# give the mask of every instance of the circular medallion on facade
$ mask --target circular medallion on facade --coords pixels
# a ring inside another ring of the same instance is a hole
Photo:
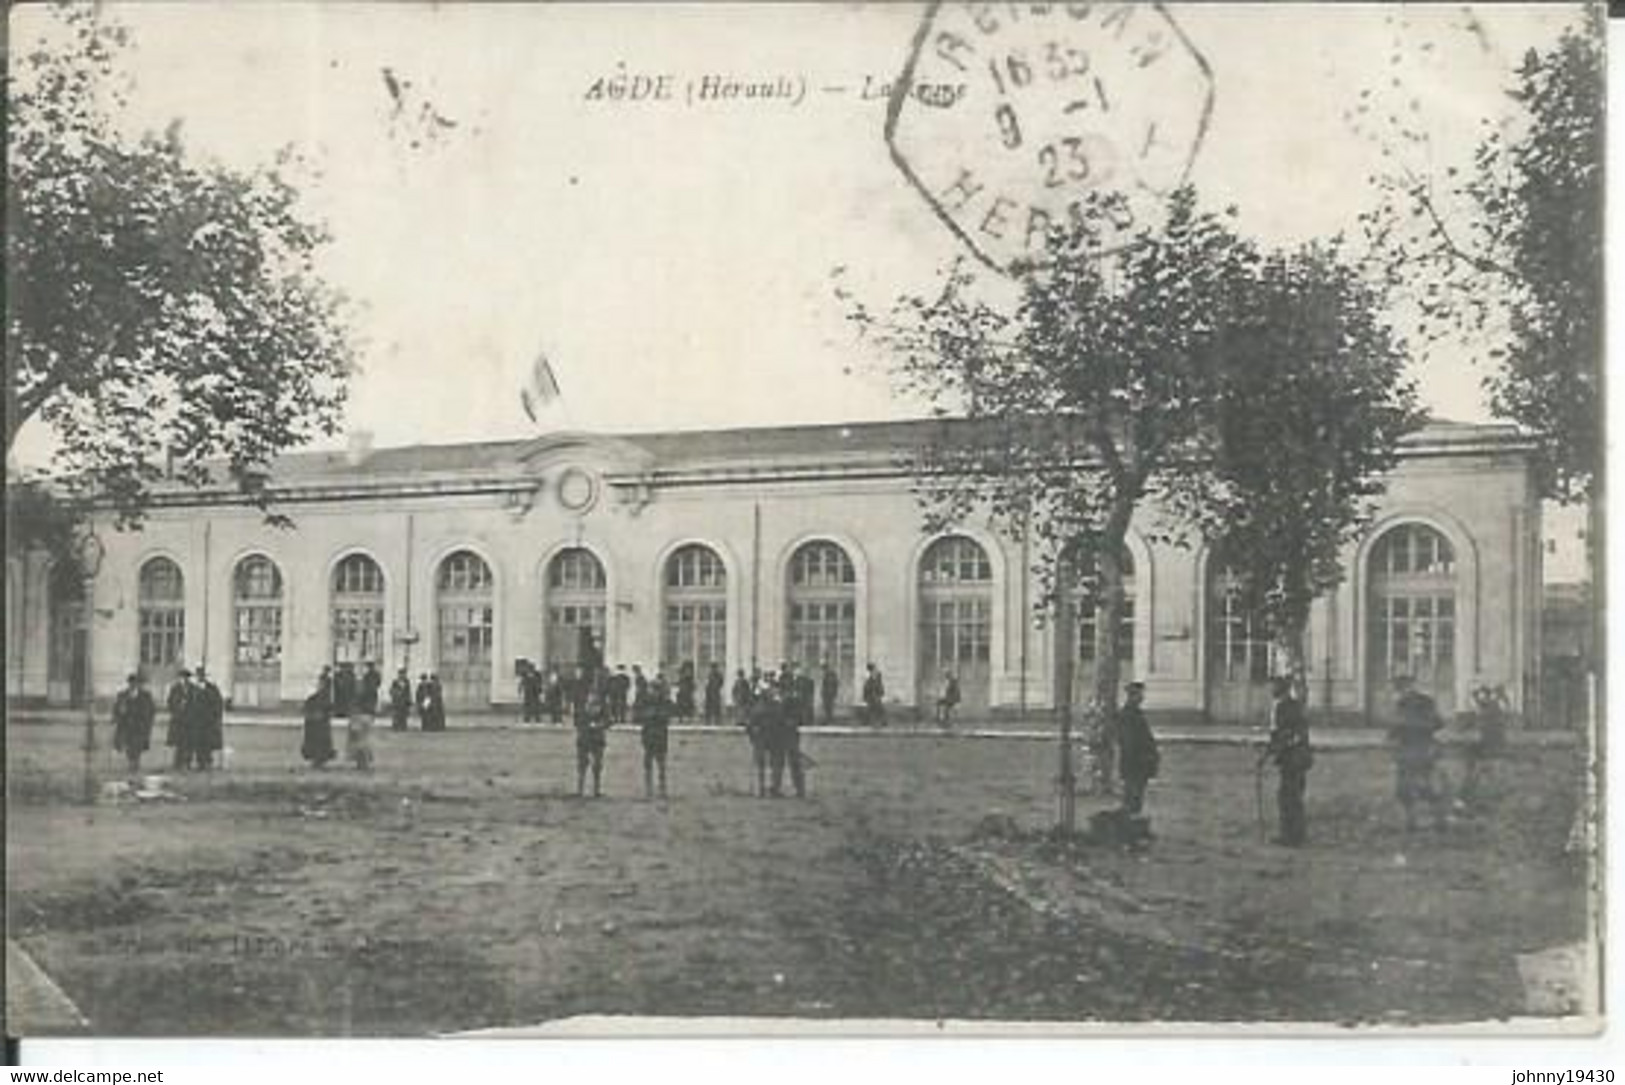
[[[585,470],[575,467],[571,467],[564,470],[559,478],[557,486],[558,498],[562,507],[573,512],[582,513],[592,507],[597,495],[597,488],[594,478]]]

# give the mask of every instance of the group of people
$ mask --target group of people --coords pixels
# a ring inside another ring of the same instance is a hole
[[[315,767],[322,768],[337,755],[332,736],[332,720],[337,716],[347,717],[346,755],[358,768],[371,769],[374,757],[370,731],[379,709],[382,677],[375,663],[368,662],[353,688],[346,688],[348,666],[335,675],[331,667],[323,667],[314,691],[304,701],[303,714],[305,729],[301,755]],[[401,667],[388,688],[388,702],[392,731],[406,732],[415,708],[423,732],[442,732],[447,730],[443,688],[437,674],[423,672],[414,686],[405,667]]]
[[[201,664],[195,671],[181,670],[165,696],[168,719],[166,744],[173,749],[172,766],[175,770],[207,770],[213,768],[216,754],[223,749],[225,701],[220,691]],[[149,749],[157,713],[157,707],[141,673],[128,675],[126,687],[116,698],[113,706],[114,748],[125,756],[128,770],[132,776],[139,774],[141,757]]]
[[[650,682],[640,666],[619,665],[612,670],[593,658],[567,669],[551,663],[545,671],[529,660],[520,660],[516,668],[524,722],[542,722],[544,712],[552,723],[562,723],[567,712],[573,720],[584,712],[589,699],[596,696],[609,723],[625,723],[641,692],[646,704]],[[702,701],[698,699],[697,670],[691,661],[681,664],[675,684],[665,683],[671,718],[687,721],[694,719],[701,704],[705,722],[718,725],[722,720],[724,679],[720,666],[712,662],[705,679]]]
[[[375,663],[368,662],[353,689],[344,688],[342,699],[336,698],[337,679],[331,667],[323,667],[315,689],[303,704],[304,731],[301,754],[314,768],[323,768],[337,756],[332,733],[332,720],[340,709],[347,714],[346,757],[358,770],[370,771],[375,761],[370,732],[378,710],[382,677]]]
[[[1441,757],[1438,735],[1444,724],[1433,698],[1418,690],[1410,676],[1394,678],[1396,722],[1386,731],[1395,764],[1395,793],[1403,811],[1406,832],[1417,831],[1423,813],[1429,814],[1435,829],[1446,827],[1450,803],[1448,792],[1436,776]],[[1271,678],[1272,703],[1269,714],[1269,733],[1258,758],[1258,771],[1272,762],[1278,773],[1277,804],[1278,830],[1272,842],[1287,847],[1302,847],[1308,840],[1306,800],[1308,776],[1314,762],[1307,715],[1289,677]],[[1143,712],[1144,685],[1135,681],[1125,687],[1125,701],[1108,736],[1097,740],[1114,762],[1122,785],[1120,812],[1131,817],[1141,817],[1147,785],[1160,771],[1159,749]],[[1508,701],[1504,689],[1485,687],[1474,691],[1473,736],[1464,748],[1465,769],[1459,799],[1471,806],[1490,788],[1491,765],[1505,750]]]
[[[670,723],[679,707],[664,673],[659,671],[651,681],[638,666],[628,675],[624,667],[613,673],[600,666],[585,668],[573,683],[572,715],[576,738],[577,796],[584,796],[590,772],[593,797],[602,796],[602,776],[609,728],[629,717],[638,726],[643,754],[643,772],[646,797],[654,797],[657,785],[659,797],[666,797]],[[688,670],[688,711],[692,714],[692,667]]]

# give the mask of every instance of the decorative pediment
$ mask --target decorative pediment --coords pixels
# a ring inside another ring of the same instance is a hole
[[[655,459],[647,450],[629,441],[617,437],[580,432],[562,432],[540,436],[523,447],[516,458],[530,474],[548,474],[551,469],[571,465],[577,465],[611,477],[619,475],[641,475],[653,469]]]

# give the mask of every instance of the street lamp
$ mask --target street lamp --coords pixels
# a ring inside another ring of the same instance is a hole
[[[93,528],[87,526],[77,540],[76,555],[83,582],[83,598],[86,616],[85,653],[86,697],[85,727],[83,747],[84,757],[84,802],[89,805],[95,801],[95,780],[93,762],[95,746],[95,703],[94,643],[96,614],[95,601],[95,581],[105,555],[105,547]]]

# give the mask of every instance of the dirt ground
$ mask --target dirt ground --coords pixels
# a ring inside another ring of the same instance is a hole
[[[79,730],[59,723],[9,726],[9,931],[57,981],[102,1035],[414,1035],[533,1023],[584,1013],[754,1016],[1435,1023],[1505,1017],[1526,1010],[1514,956],[1586,936],[1588,870],[1564,851],[1580,786],[1577,754],[1565,748],[1518,749],[1486,813],[1408,836],[1392,796],[1392,770],[1382,750],[1324,750],[1310,778],[1311,847],[1287,852],[1259,840],[1251,752],[1236,746],[1170,745],[1148,803],[1158,837],[1144,853],[1052,842],[1054,745],[1027,740],[903,734],[808,737],[812,793],[806,801],[752,798],[746,742],[736,735],[674,734],[670,800],[644,802],[635,734],[611,733],[605,799],[575,799],[572,737],[552,729],[380,734],[378,772],[310,771],[297,763],[297,730],[247,725],[230,727],[231,771],[170,777],[184,801],[81,806]],[[1106,802],[1082,799],[1083,818]]]

